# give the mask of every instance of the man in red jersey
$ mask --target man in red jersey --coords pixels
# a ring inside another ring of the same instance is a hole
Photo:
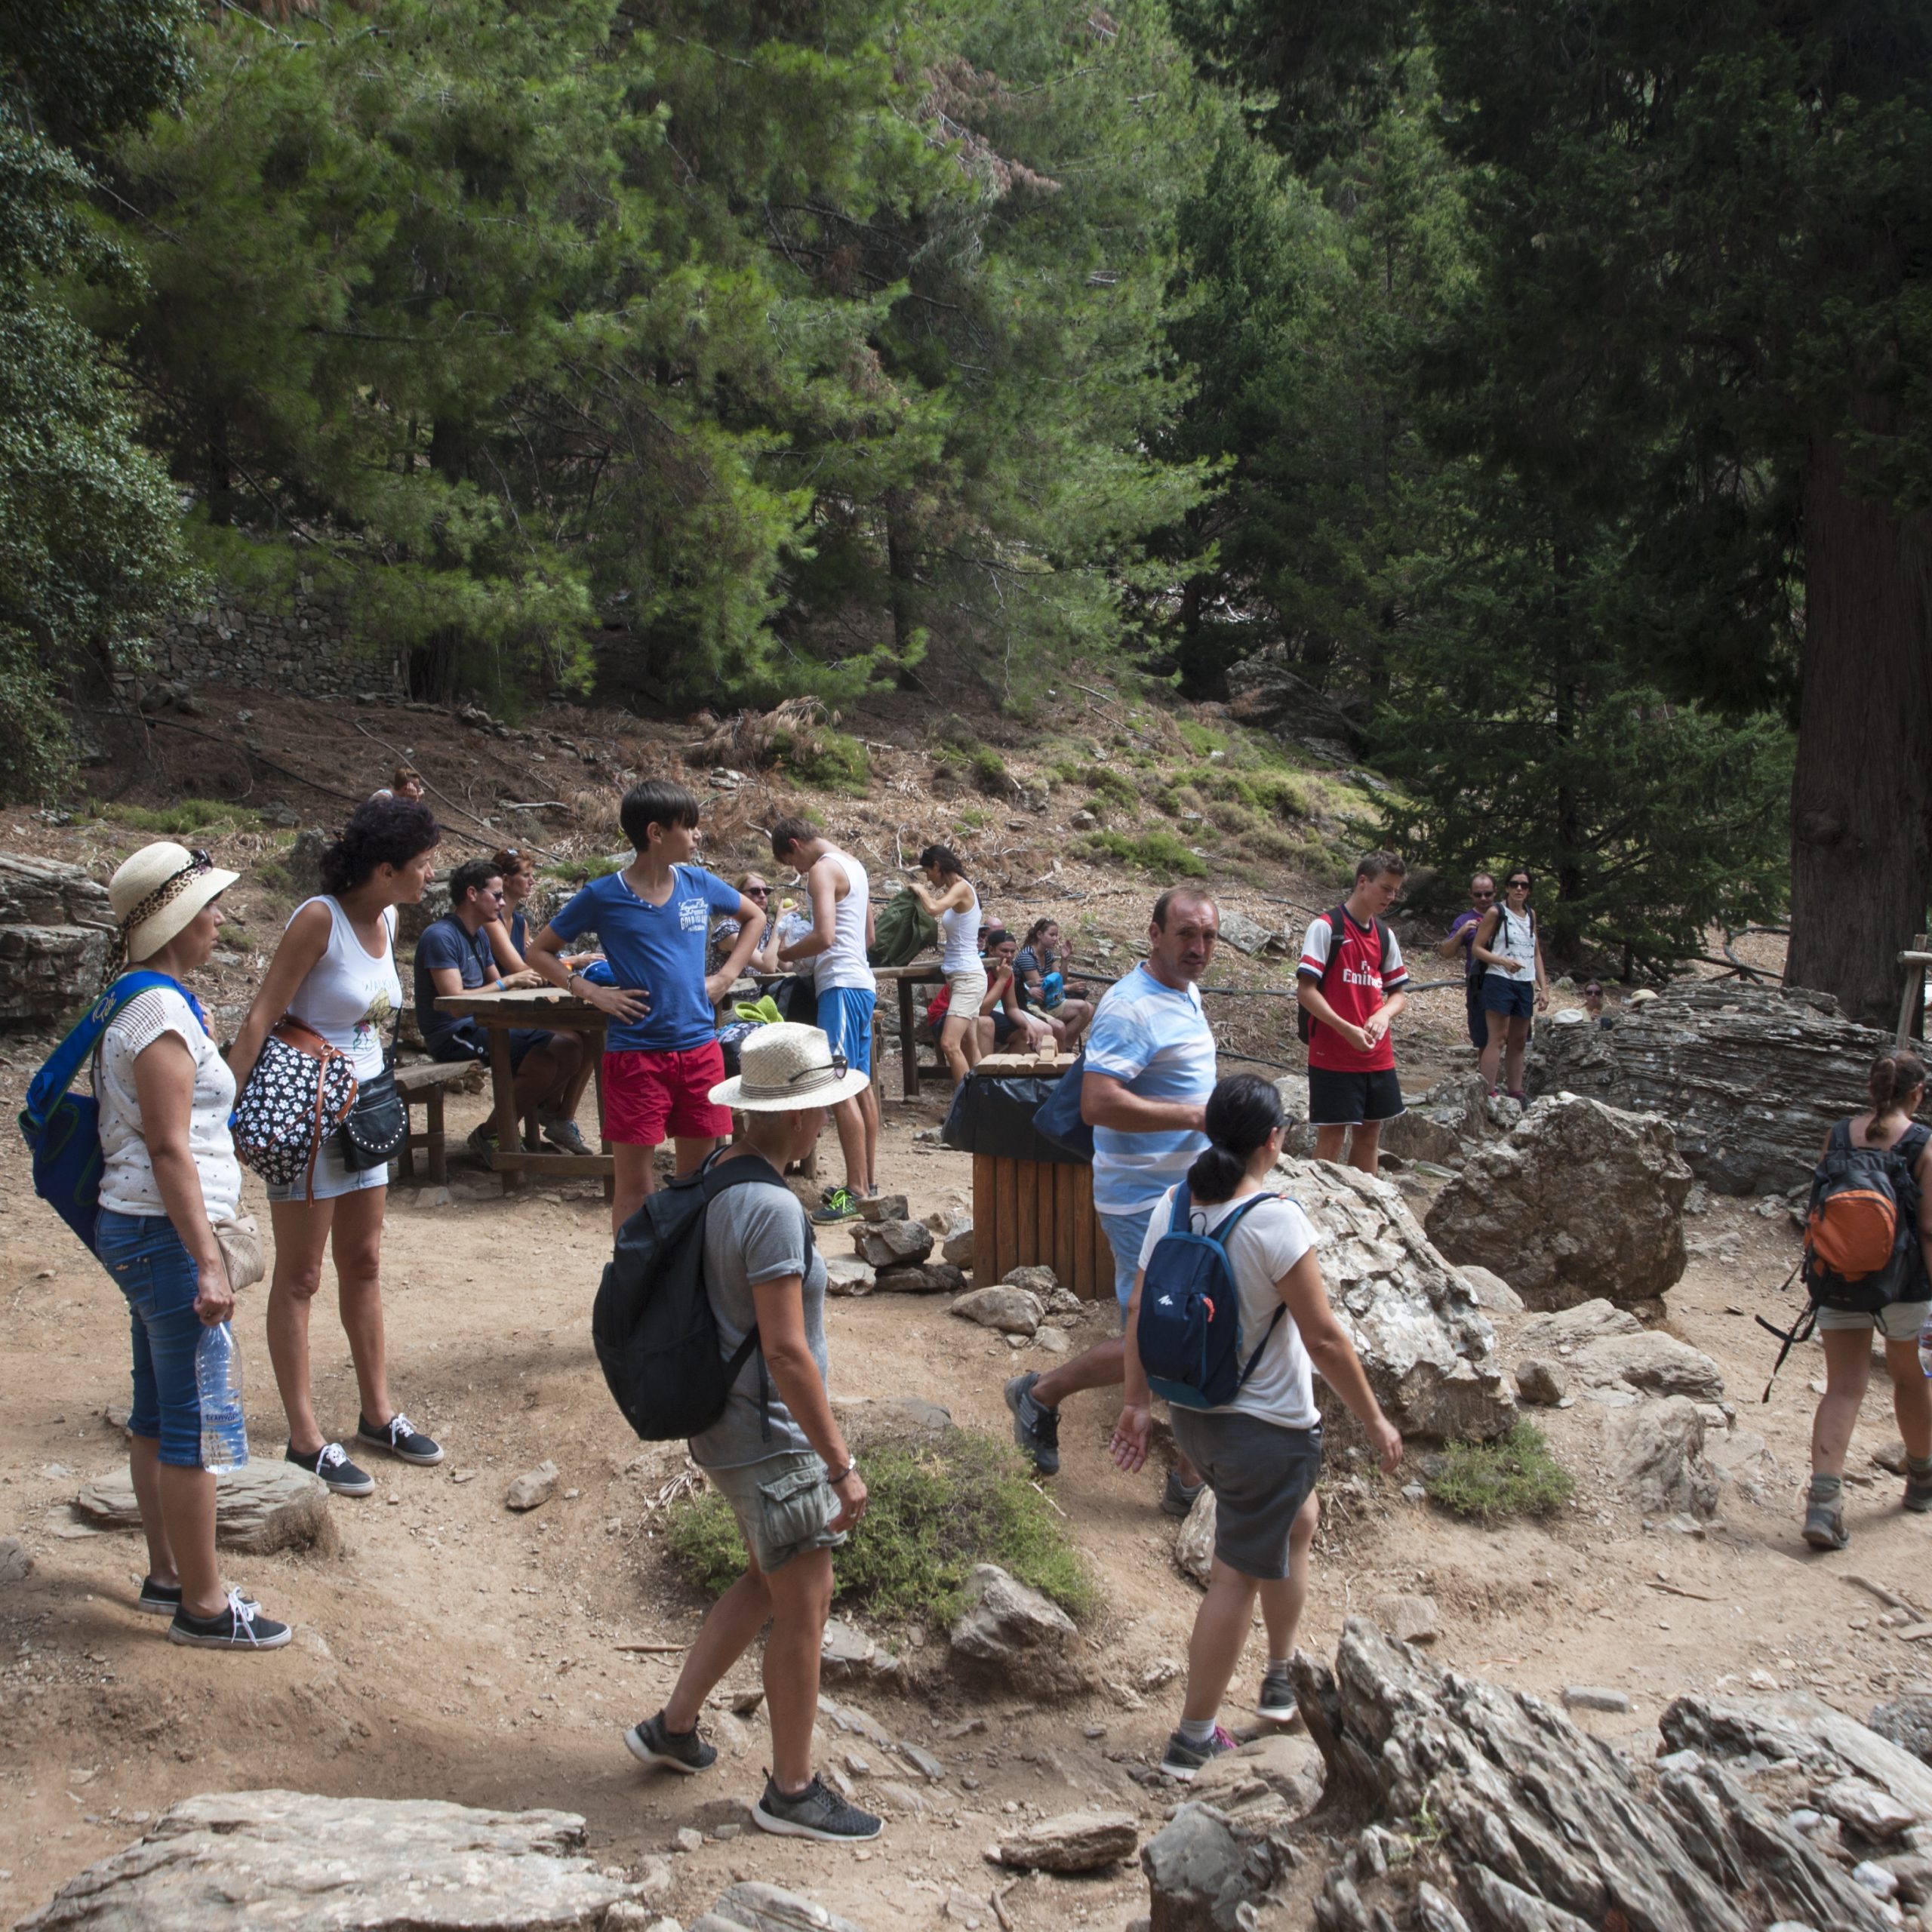
[[[1382,917],[1401,891],[1407,867],[1399,856],[1377,851],[1358,860],[1352,892],[1343,905],[1314,919],[1308,930],[1298,970],[1297,999],[1308,1017],[1309,1120],[1316,1130],[1316,1158],[1340,1161],[1346,1138],[1349,1163],[1371,1174],[1377,1173],[1381,1126],[1404,1112],[1389,1027],[1405,1006],[1406,971],[1394,935]]]

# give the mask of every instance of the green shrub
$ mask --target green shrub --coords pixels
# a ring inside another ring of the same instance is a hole
[[[870,774],[869,756],[862,742],[848,735],[829,728],[816,731],[806,738],[783,731],[774,734],[771,743],[771,756],[802,784],[863,798],[869,793]]]
[[[229,830],[245,819],[253,820],[256,814],[247,808],[200,798],[189,798],[158,810],[116,804],[102,808],[102,815],[113,823],[137,830],[175,838],[217,827]]]
[[[540,868],[540,875],[574,887],[623,869],[629,862],[627,857],[619,856],[595,856],[583,859],[564,859]]]
[[[969,806],[961,808],[956,815],[953,829],[963,833],[974,832],[983,829],[991,822],[991,814],[980,808]]]
[[[1088,852],[1097,857],[1110,857],[1152,873],[1164,876],[1205,877],[1208,870],[1204,863],[1183,841],[1164,827],[1155,827],[1137,838],[1106,831],[1088,835],[1085,842]]]
[[[1106,766],[1089,764],[1079,768],[1075,775],[1076,781],[1109,801],[1131,811],[1137,806],[1141,795],[1138,787],[1122,774]]]
[[[1569,1504],[1575,1491],[1575,1478],[1553,1456],[1540,1429],[1522,1421],[1502,1438],[1487,1443],[1454,1442],[1425,1465],[1424,1484],[1432,1499],[1454,1515],[1487,1523],[1510,1515],[1549,1516]]]
[[[973,750],[969,758],[972,780],[977,788],[992,796],[1005,796],[1018,789],[1000,754],[991,746],[980,745]]]
[[[1196,722],[1184,719],[1177,721],[1178,732],[1183,740],[1196,756],[1204,757],[1212,751],[1225,749],[1227,742],[1226,734]]]
[[[952,1429],[931,1443],[872,1448],[863,1459],[869,1503],[862,1526],[832,1556],[836,1600],[884,1620],[937,1626],[950,1622],[963,1607],[965,1579],[975,1564],[994,1562],[1081,1619],[1098,1608],[1100,1596],[1055,1511],[1009,1445],[979,1433]],[[728,1503],[714,1492],[678,1503],[668,1515],[664,1532],[666,1549],[694,1583],[712,1595],[719,1594],[744,1571],[745,1552]]]

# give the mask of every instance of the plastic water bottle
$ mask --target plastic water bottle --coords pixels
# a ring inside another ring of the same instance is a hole
[[[202,1466],[213,1474],[225,1474],[248,1463],[248,1451],[242,1398],[242,1371],[239,1353],[227,1321],[202,1327],[197,1344],[196,1375],[201,1417]]]

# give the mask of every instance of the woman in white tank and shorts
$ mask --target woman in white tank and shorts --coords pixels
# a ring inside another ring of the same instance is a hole
[[[977,1014],[989,983],[978,949],[982,912],[975,888],[965,875],[958,857],[949,848],[934,844],[922,850],[918,861],[928,884],[914,880],[910,887],[921,906],[941,928],[942,964],[950,996],[941,1027],[939,1044],[956,1084],[964,1079],[980,1056]]]
[[[392,952],[398,904],[418,902],[431,878],[439,828],[426,805],[395,797],[374,798],[358,808],[320,862],[323,892],[297,909],[229,1055],[238,1088],[245,1088],[268,1034],[285,1016],[300,1021],[346,1056],[359,1081],[383,1070],[386,1039],[403,996]],[[325,1137],[310,1180],[268,1188],[275,1250],[268,1309],[268,1344],[291,1434],[285,1459],[315,1473],[335,1493],[370,1494],[375,1484],[318,1425],[310,1390],[309,1320],[327,1249],[333,1249],[341,1314],[361,1398],[356,1440],[415,1464],[439,1463],[444,1452],[392,1405],[387,1384],[379,1266],[388,1168],[349,1169],[333,1134]]]

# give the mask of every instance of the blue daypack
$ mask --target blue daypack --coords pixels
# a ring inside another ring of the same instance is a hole
[[[1284,1196],[1258,1192],[1227,1216],[1212,1233],[1196,1233],[1191,1229],[1191,1200],[1184,1182],[1174,1190],[1171,1220],[1146,1263],[1135,1334],[1138,1353],[1153,1391],[1174,1405],[1199,1411],[1223,1407],[1232,1401],[1256,1366],[1286,1307],[1278,1304],[1263,1336],[1243,1361],[1239,1294],[1225,1244],[1247,1213],[1257,1204]]]
[[[113,1017],[138,993],[159,986],[180,992],[199,1019],[202,1013],[194,997],[167,974],[137,970],[122,974],[103,992],[39,1069],[29,1086],[17,1122],[31,1153],[33,1190],[55,1209],[91,1253],[96,1251],[95,1225],[103,1162],[100,1140],[98,1103],[92,1095],[68,1091],[82,1064],[93,1054]]]
[[[1091,1164],[1094,1156],[1094,1130],[1082,1118],[1081,1107],[1084,1070],[1084,1050],[1069,1069],[1061,1075],[1048,1097],[1035,1112],[1032,1124],[1035,1134],[1080,1161]]]

